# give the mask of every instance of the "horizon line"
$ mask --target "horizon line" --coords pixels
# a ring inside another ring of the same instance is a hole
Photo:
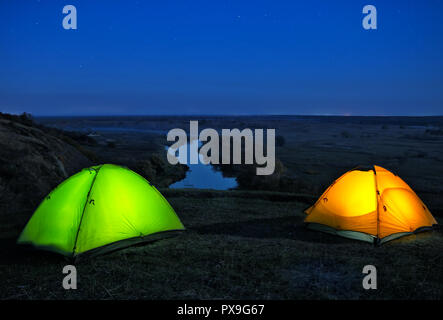
[[[356,115],[334,114],[233,114],[235,113],[229,114],[179,114],[78,114],[66,115],[46,114],[42,114],[36,115],[29,113],[33,117],[37,118],[46,117],[190,117],[194,116],[199,117],[267,117],[334,117],[402,117],[443,117],[443,114],[419,115]],[[14,115],[20,115],[19,113]]]

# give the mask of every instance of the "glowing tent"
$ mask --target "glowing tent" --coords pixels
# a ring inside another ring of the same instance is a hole
[[[157,189],[142,177],[129,169],[114,165],[106,164],[85,169],[64,181],[47,196],[36,210],[19,237],[18,244],[31,244],[39,248],[57,252],[70,257],[75,257],[86,252],[93,254],[101,253],[137,243],[155,239],[161,236],[170,235],[172,231],[185,230],[173,209]]]
[[[346,173],[336,180],[332,184],[321,196],[316,203],[305,211],[307,227],[313,229],[355,239],[377,243],[381,243],[417,232],[432,229],[433,225],[437,223],[430,211],[410,187],[399,177],[379,166],[374,166],[367,170],[357,168]]]

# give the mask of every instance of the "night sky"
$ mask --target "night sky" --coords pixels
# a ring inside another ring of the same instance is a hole
[[[0,111],[16,113],[28,112],[34,115],[211,114],[416,115],[443,115],[443,1],[421,0],[385,1],[294,1],[189,0],[175,1],[100,1],[0,0]],[[378,30],[362,29],[362,7],[367,4],[376,5],[378,13]],[[62,29],[63,5],[76,5],[78,18],[78,30]]]

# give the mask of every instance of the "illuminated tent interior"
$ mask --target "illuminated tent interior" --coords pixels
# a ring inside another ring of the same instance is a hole
[[[142,242],[156,239],[171,235],[176,231],[184,230],[184,227],[173,209],[157,189],[142,177],[129,169],[114,165],[106,164],[85,169],[64,181],[47,196],[39,206],[23,230],[18,240],[18,244],[31,244],[38,248],[54,251],[69,257],[74,257],[87,252],[92,255],[102,253]]]
[[[351,238],[380,244],[410,234],[431,229],[437,223],[430,211],[410,187],[398,176],[379,166],[374,166],[367,170],[357,168],[346,173],[332,183],[315,203],[304,212],[308,215],[305,219],[308,228]]]

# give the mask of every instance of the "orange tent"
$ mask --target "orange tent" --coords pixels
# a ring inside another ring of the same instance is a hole
[[[307,215],[305,221],[309,228],[359,240],[377,243],[381,243],[417,232],[431,229],[437,223],[430,211],[410,187],[398,176],[379,166],[374,166],[367,170],[359,168],[349,171],[333,182],[329,188],[323,193],[316,203],[305,211]]]

